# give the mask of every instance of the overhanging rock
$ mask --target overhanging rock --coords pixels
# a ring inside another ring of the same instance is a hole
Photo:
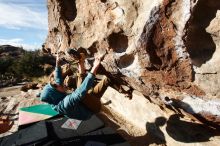
[[[214,7],[217,13],[219,0],[211,0],[205,4],[203,0],[146,0],[131,0],[133,1],[117,0],[48,0],[49,18],[49,33],[44,48],[52,53],[59,51],[64,51],[68,48],[76,48],[81,51],[87,52],[87,57],[93,57],[97,53],[107,53],[102,63],[105,70],[110,73],[110,77],[121,79],[132,88],[137,90],[154,102],[163,107],[164,103],[173,106],[174,100],[179,106],[174,108],[181,108],[188,112],[197,114],[208,121],[212,121],[217,124],[220,122],[219,117],[219,102],[216,98],[215,103],[216,110],[207,112],[202,108],[198,113],[197,107],[205,107],[211,98],[215,98],[220,94],[209,95],[211,89],[206,91],[205,83],[200,76],[194,73],[199,73],[198,68],[195,69],[195,59],[192,52],[197,52],[193,48],[193,38],[198,37],[194,35],[194,28],[190,27],[195,25],[193,18],[197,17],[196,13],[199,7],[212,9]],[[193,104],[193,102],[197,103],[197,100],[190,100],[189,97],[196,97],[200,100],[204,100],[198,105]],[[210,83],[214,82],[218,75],[218,69],[210,79]],[[191,110],[181,105],[184,103],[188,104]],[[215,92],[219,90],[219,86],[213,86]],[[210,28],[213,35],[218,32]],[[217,62],[211,60],[209,66]],[[208,108],[213,105],[209,104]],[[219,19],[214,20],[219,22]]]

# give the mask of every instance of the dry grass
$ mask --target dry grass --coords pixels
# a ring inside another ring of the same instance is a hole
[[[34,82],[42,84],[46,84],[46,83],[50,82],[50,77],[48,76],[44,76],[40,77],[33,77],[32,80]]]

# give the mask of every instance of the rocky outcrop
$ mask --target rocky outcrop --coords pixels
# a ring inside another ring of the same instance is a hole
[[[132,146],[137,146],[160,145],[175,146],[184,145],[213,146],[217,146],[220,141],[220,131],[208,127],[199,122],[195,122],[195,120],[190,118],[186,116],[181,115],[180,112],[167,108],[163,108],[156,105],[150,102],[141,93],[134,91],[132,95],[132,100],[130,100],[123,95],[124,94],[118,93],[114,88],[109,87],[104,94],[101,100],[102,104],[102,110],[101,117],[105,122],[109,126],[114,127],[123,137],[127,139]],[[112,124],[112,122],[115,123],[117,124]]]
[[[87,57],[91,58],[98,53],[106,53],[102,65],[110,78],[117,83],[129,84],[128,86],[144,94],[146,98],[162,107],[169,107],[174,110],[182,108],[185,112],[193,114],[197,119],[211,123],[219,124],[220,120],[220,102],[217,96],[219,96],[219,83],[218,50],[218,37],[219,33],[217,25],[219,21],[219,14],[218,12],[215,19],[215,13],[219,10],[219,0],[211,0],[207,1],[203,0],[134,0],[130,1],[116,0],[48,0],[49,20],[49,32],[44,49],[53,54],[59,51],[64,51],[68,48],[74,48],[87,53]],[[211,70],[207,68],[211,66]]]
[[[28,92],[24,92],[20,91],[22,86],[20,85],[18,86],[8,87],[4,88],[0,88],[0,132],[0,138],[8,135],[12,134],[18,130],[18,127],[19,109],[23,107],[26,107],[39,104],[42,104],[42,102],[35,96],[41,91],[37,90],[28,90]]]
[[[201,0],[195,8],[193,13],[194,17],[190,20],[190,24],[188,31],[187,47],[190,55],[192,59],[192,62],[194,66],[195,78],[195,83],[203,90],[208,94],[215,97],[220,98],[220,77],[219,73],[220,69],[219,63],[220,59],[218,55],[220,50],[220,46],[219,41],[220,36],[219,32],[220,28],[219,26],[220,20],[220,2],[216,0],[207,1]]]
[[[19,47],[17,47],[9,45],[1,45],[0,48],[0,57],[1,59],[7,57],[13,57],[17,58],[24,54],[25,52],[25,50],[23,48]]]

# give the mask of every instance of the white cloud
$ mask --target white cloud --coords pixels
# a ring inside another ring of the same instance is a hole
[[[26,50],[35,50],[40,48],[42,46],[38,46],[40,45],[36,43],[34,45],[30,44],[28,44],[24,43],[23,39],[19,38],[15,38],[13,39],[0,39],[0,45],[10,45],[20,47],[22,47]]]
[[[0,26],[11,29],[19,29],[27,27],[29,28],[44,29],[44,30],[47,29],[48,25],[47,24],[47,13],[44,11],[35,11],[24,5],[17,5],[10,3],[1,3],[0,1]]]

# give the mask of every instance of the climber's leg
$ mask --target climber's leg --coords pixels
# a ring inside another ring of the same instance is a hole
[[[65,65],[62,69],[62,78],[65,79],[67,75],[68,76],[69,76],[73,74],[73,72],[70,65]]]
[[[100,111],[101,107],[101,104],[100,99],[104,93],[107,88],[110,81],[106,76],[103,76],[102,80],[93,88],[89,90],[84,99],[83,102],[90,110],[96,113]]]
[[[82,83],[86,75],[87,74],[83,74],[77,73],[76,82],[77,88],[80,87],[80,86]]]
[[[93,95],[99,98],[101,98],[101,97],[104,93],[108,86],[110,82],[110,79],[106,76],[104,75],[99,83],[97,83],[97,85],[92,89],[88,91],[88,95],[89,94]]]

